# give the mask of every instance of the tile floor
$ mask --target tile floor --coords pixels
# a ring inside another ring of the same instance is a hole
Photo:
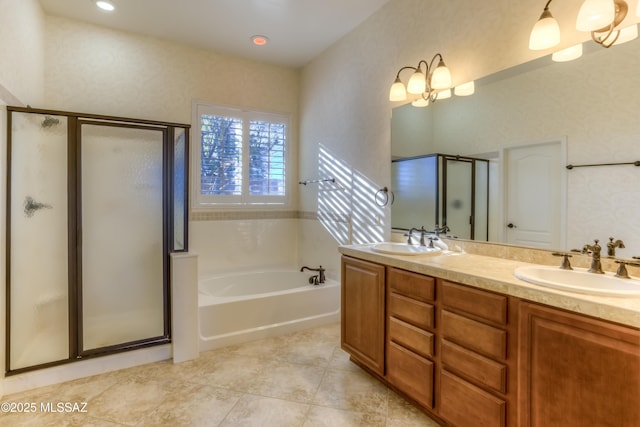
[[[348,360],[348,355],[339,348],[339,324],[333,324],[278,337],[261,340],[202,353],[197,360],[176,364],[169,361],[160,362],[6,396],[1,402],[35,403],[38,411],[32,414],[0,413],[0,426],[18,426],[236,426],[284,427],[289,426],[358,426],[405,427],[418,426],[437,427],[437,424]],[[44,412],[40,410],[41,403],[57,406],[57,402],[86,403],[86,413]]]

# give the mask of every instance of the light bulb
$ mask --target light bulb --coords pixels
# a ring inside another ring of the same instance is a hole
[[[583,50],[582,44],[578,44],[553,53],[552,56],[552,60],[556,62],[567,62],[578,58],[582,56]]]
[[[540,19],[536,23],[532,29],[530,36],[529,45],[529,50],[542,50],[550,48],[560,43],[560,29],[557,21],[553,17],[548,9],[545,9],[541,15]]]
[[[452,96],[451,89],[447,89],[445,90],[444,90],[437,92],[436,97],[436,99],[440,100],[449,98]]]
[[[430,83],[430,87],[435,90],[448,89],[450,88],[452,84],[450,71],[449,70],[441,59],[438,65],[432,73]]]
[[[614,21],[615,13],[615,5],[613,0],[585,0],[581,6],[578,15],[576,23],[576,29],[580,31],[595,31],[607,27]]]
[[[413,100],[412,102],[412,106],[417,107],[425,107],[429,105],[429,100],[422,97]]]
[[[617,39],[613,45],[617,45],[636,39],[638,36],[638,28],[637,24],[635,24],[630,26],[623,28],[619,30],[619,35]]]
[[[392,85],[390,89],[389,100],[393,102],[406,100],[407,94],[405,87],[401,80],[397,77],[395,81]]]
[[[408,82],[407,87],[407,92],[413,94],[420,94],[426,91],[426,77],[422,71],[420,66],[411,76]]]
[[[474,94],[475,90],[475,86],[474,81],[470,81],[457,86],[454,89],[454,94],[457,96],[468,96]]]

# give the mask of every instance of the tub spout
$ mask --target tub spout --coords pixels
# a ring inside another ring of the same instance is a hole
[[[306,270],[317,272],[319,272],[317,284],[321,284],[325,283],[325,270],[320,264],[319,268],[312,268],[305,266],[301,267],[300,272],[302,272]]]

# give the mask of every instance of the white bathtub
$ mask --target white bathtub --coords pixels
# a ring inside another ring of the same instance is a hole
[[[327,279],[326,283],[315,286],[309,284],[308,278],[316,273],[307,271],[303,273],[293,270],[245,272],[221,275],[204,278],[199,280],[199,304],[200,350],[203,351],[248,341],[295,331],[323,324],[339,321],[340,303],[340,286],[338,282]]]

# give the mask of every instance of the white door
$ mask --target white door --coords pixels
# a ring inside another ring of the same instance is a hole
[[[508,243],[525,246],[554,249],[562,249],[565,245],[565,199],[566,191],[565,154],[565,142],[559,140],[540,144],[505,149],[506,184],[505,215],[505,236]]]

